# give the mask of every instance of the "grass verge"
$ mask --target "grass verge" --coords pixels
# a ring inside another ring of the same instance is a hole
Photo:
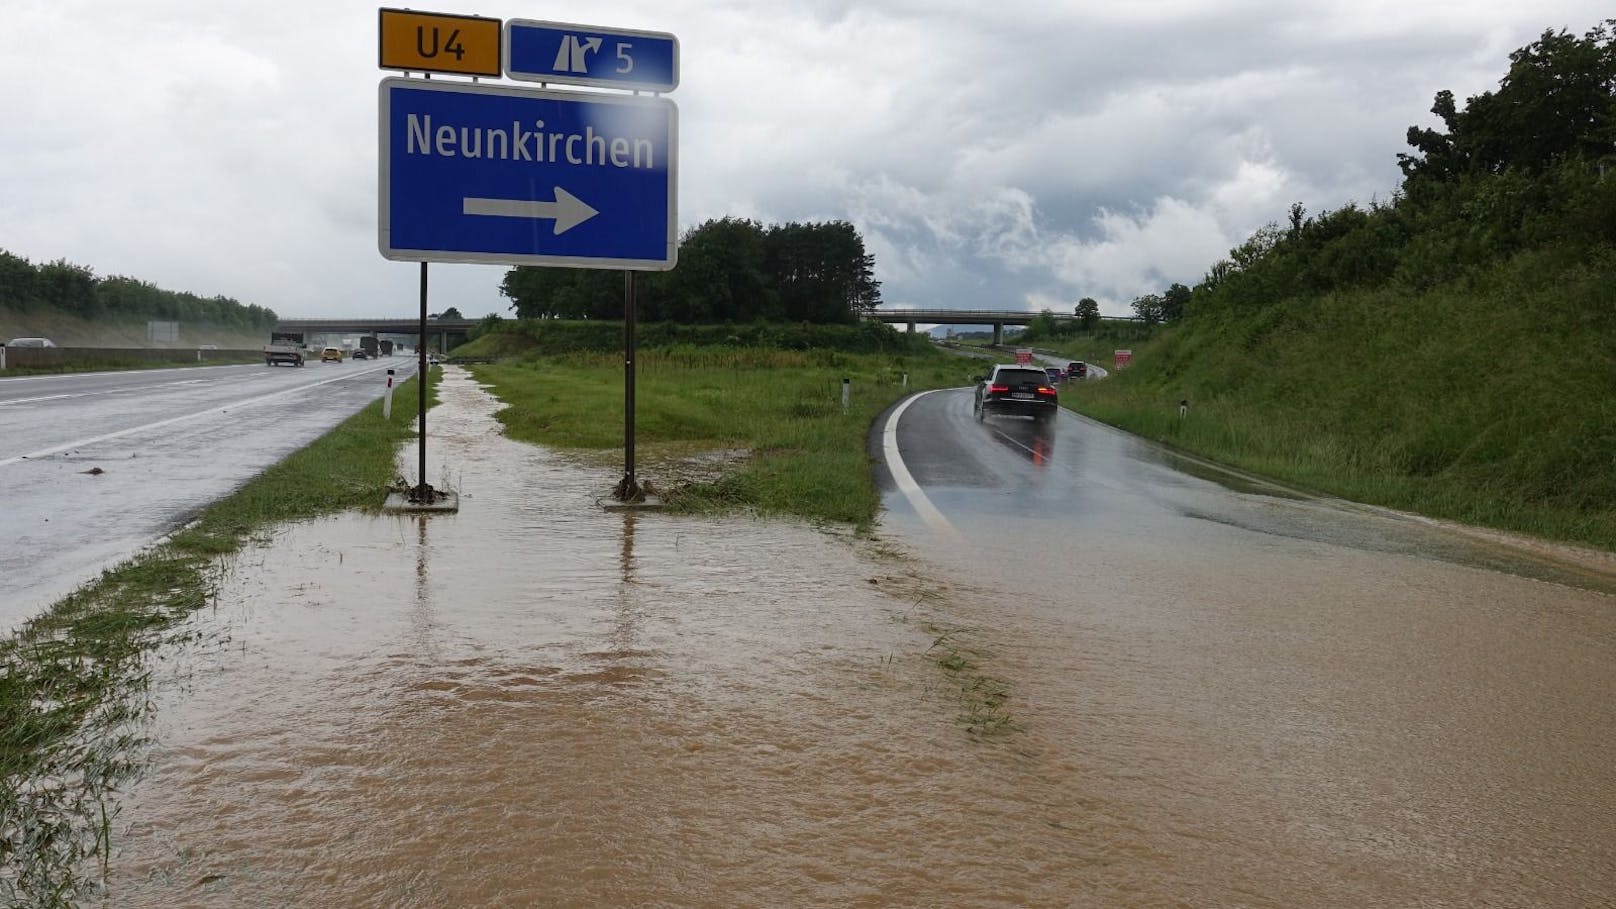
[[[1136,349],[1132,367],[1062,397],[1063,403],[1094,418],[1232,466],[1352,500],[1553,539],[1616,550],[1616,423],[1611,402],[1616,399],[1616,253],[1593,255],[1553,250],[1519,254],[1455,283],[1415,293],[1395,286],[1325,295],[1230,317],[1189,318]],[[1179,417],[1179,401],[1189,401],[1188,414]]]
[[[105,860],[114,807],[110,796],[141,767],[139,723],[149,709],[150,653],[159,645],[182,639],[181,622],[216,596],[218,556],[233,552],[270,524],[352,509],[378,509],[385,489],[396,476],[395,453],[400,443],[414,435],[408,408],[388,423],[377,401],[204,511],[185,529],[70,595],[0,644],[0,897],[5,905],[75,906],[97,883],[84,867],[93,859]],[[413,378],[396,392],[406,401],[414,395]]]
[[[942,353],[870,354],[717,346],[643,351],[636,365],[636,452],[659,491],[674,508],[695,512],[744,510],[850,524],[863,533],[871,527],[880,505],[866,452],[867,433],[876,416],[909,391],[968,384],[976,364]],[[562,449],[607,453],[622,446],[622,355],[582,353],[470,368],[507,406],[496,415],[510,437]],[[849,379],[850,403],[845,413],[841,404],[843,379]],[[700,456],[714,453],[726,456],[703,462]]]

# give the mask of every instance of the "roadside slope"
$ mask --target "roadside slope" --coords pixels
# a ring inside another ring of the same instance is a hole
[[[1066,399],[1085,414],[1230,464],[1352,499],[1472,523],[1616,549],[1616,250],[1602,246],[1532,250],[1468,272],[1463,278],[1417,293],[1391,286],[1298,299],[1239,313],[1210,313],[1167,328],[1158,339],[1135,348],[1133,368]],[[1188,399],[1189,415],[1179,418],[1178,402]]]

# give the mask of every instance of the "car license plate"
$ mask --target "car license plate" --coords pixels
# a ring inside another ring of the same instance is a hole
[[[1019,400],[1031,400],[1035,398],[1034,393],[1022,392],[1016,392],[1011,395],[1012,399]]]

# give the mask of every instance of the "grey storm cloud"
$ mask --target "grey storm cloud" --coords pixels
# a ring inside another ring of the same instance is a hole
[[[1408,125],[1430,123],[1431,96],[1445,87],[1464,97],[1496,86],[1510,52],[1551,27],[1583,32],[1609,13],[1596,2],[1228,2],[939,2],[931,0],[771,3],[602,2],[543,11],[542,18],[673,32],[680,40],[680,225],[731,215],[769,221],[847,219],[863,230],[889,303],[955,307],[1068,308],[1081,296],[1097,297],[1107,312],[1125,312],[1132,296],[1196,280],[1231,247],[1299,201],[1314,211],[1389,197],[1399,182],[1394,159]],[[202,294],[223,294],[295,315],[413,313],[417,269],[376,252],[376,4],[289,0],[268,8],[255,0],[15,0],[7,5],[8,48],[0,67],[0,248],[37,260],[61,259]],[[499,266],[433,266],[433,305],[476,314],[503,310]],[[530,4],[502,1],[448,11],[506,18],[536,17]]]

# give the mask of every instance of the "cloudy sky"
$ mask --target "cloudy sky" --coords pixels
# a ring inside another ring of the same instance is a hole
[[[541,4],[477,0],[428,6],[431,11],[673,32],[681,43],[679,223],[684,227],[729,214],[765,221],[847,219],[863,231],[889,306],[1068,310],[1082,295],[1121,315],[1135,295],[1198,280],[1228,249],[1299,200],[1312,211],[1386,198],[1399,183],[1395,158],[1409,124],[1432,124],[1431,97],[1445,87],[1462,98],[1496,87],[1510,53],[1550,27],[1581,34],[1612,12],[1608,0],[1007,0],[798,0],[786,3],[697,0]],[[381,259],[377,241],[377,6],[346,0],[0,0],[0,248],[38,262],[64,258],[103,275],[127,274],[168,288],[268,305],[283,316],[414,315],[418,266]],[[431,308],[504,313],[500,266],[433,265]]]

